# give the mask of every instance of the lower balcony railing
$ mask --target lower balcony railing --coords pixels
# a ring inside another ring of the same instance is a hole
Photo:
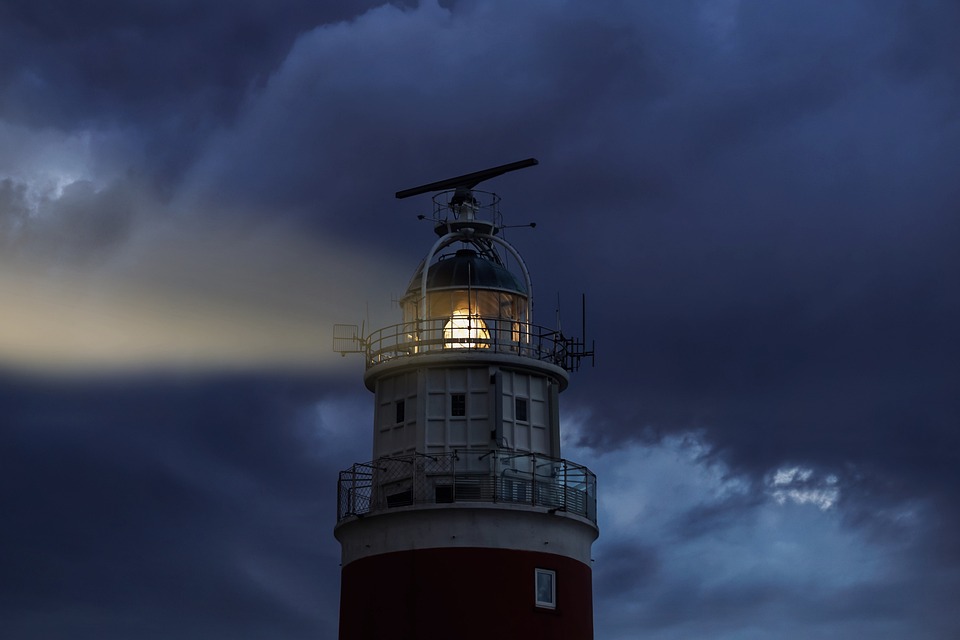
[[[487,450],[466,449],[440,454],[416,454],[394,457],[383,457],[371,462],[354,464],[350,469],[340,472],[338,486],[338,522],[350,516],[360,516],[397,507],[425,504],[476,502],[522,504],[564,511],[584,517],[596,524],[596,476],[584,466],[539,454],[524,453],[493,449]]]

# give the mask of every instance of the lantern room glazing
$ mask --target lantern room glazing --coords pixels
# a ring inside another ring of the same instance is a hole
[[[435,326],[443,330],[444,346],[448,348],[485,348],[493,339],[501,343],[504,339],[519,342],[524,332],[520,329],[529,322],[529,286],[504,266],[496,256],[488,257],[471,247],[439,255],[424,275],[425,260],[419,267],[400,302],[404,323],[412,327]]]

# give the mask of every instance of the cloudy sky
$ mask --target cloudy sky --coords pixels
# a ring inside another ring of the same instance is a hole
[[[362,362],[329,351],[334,322],[394,323],[396,299],[432,242],[428,198],[393,199],[396,190],[532,156],[541,164],[484,185],[503,196],[506,222],[538,226],[508,231],[533,273],[537,321],[579,330],[579,296],[585,292],[598,366],[578,372],[563,397],[564,455],[599,472],[601,536],[593,549],[597,639],[960,638],[960,223],[960,7],[951,0],[423,0],[419,2],[0,0],[0,636],[13,639],[334,638],[337,625],[339,548],[332,535],[337,470],[370,458],[372,398],[361,383]]]

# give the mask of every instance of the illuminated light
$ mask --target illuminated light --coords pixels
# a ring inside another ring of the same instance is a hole
[[[444,346],[448,348],[488,348],[489,334],[485,324],[478,314],[471,314],[467,309],[456,309],[444,327]]]

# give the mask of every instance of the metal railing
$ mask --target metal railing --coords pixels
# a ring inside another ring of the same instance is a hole
[[[596,476],[585,466],[539,454],[492,449],[467,449],[433,455],[421,454],[393,457],[383,457],[371,462],[354,464],[350,469],[340,472],[338,484],[338,522],[350,516],[360,516],[396,507],[424,504],[475,502],[522,504],[569,512],[586,518],[596,524]]]
[[[456,329],[450,329],[449,319],[440,318],[392,325],[373,332],[365,340],[367,367],[400,358],[448,350],[477,351],[517,355],[551,363],[571,371],[576,367],[577,354],[572,340],[563,336],[560,332],[537,325],[500,318],[472,316],[469,321],[475,324],[468,327],[461,325]]]

